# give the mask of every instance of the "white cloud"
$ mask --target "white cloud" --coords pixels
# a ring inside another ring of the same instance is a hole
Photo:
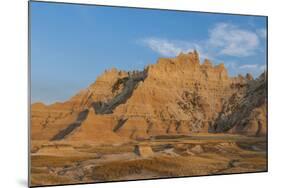
[[[259,66],[256,64],[244,64],[246,65],[242,65],[238,68],[243,69],[255,69]]]
[[[250,72],[255,76],[257,76],[266,69],[266,65],[254,64],[246,64],[242,65],[237,62],[237,58],[243,58],[255,55],[260,52],[261,46],[260,44],[266,34],[266,29],[258,29],[254,31],[249,30],[227,23],[218,23],[208,31],[209,34],[207,38],[200,41],[195,40],[191,41],[173,40],[169,39],[153,37],[143,39],[140,41],[142,45],[144,45],[148,47],[162,56],[173,57],[177,55],[181,52],[187,52],[191,51],[195,49],[199,52],[201,61],[206,58],[218,63],[227,56],[229,58],[225,64],[231,72],[231,75],[244,74]],[[234,61],[230,60],[233,58]]]
[[[258,77],[264,70],[265,72],[266,66],[265,64],[260,65],[258,64],[249,64],[239,65],[239,63],[235,61],[227,61],[229,62],[225,62],[225,65],[229,71],[229,72],[231,76],[235,76],[239,74],[246,75],[246,73],[251,73],[254,77]]]
[[[205,40],[199,41],[186,41],[172,40],[161,38],[154,37],[148,38],[141,40],[141,42],[153,50],[161,55],[166,56],[175,56],[182,52],[186,52],[195,49],[200,52],[201,57],[212,59],[216,58],[217,56],[224,55],[235,57],[245,57],[250,56],[255,54],[259,48],[260,43],[259,38],[260,35],[264,35],[263,30],[258,30],[255,32],[238,27],[238,26],[226,23],[219,23],[209,30],[209,36]]]
[[[249,30],[239,28],[238,26],[226,23],[220,23],[216,25],[215,26],[215,27],[209,30],[209,33],[208,46],[217,49],[219,54],[224,55],[240,57],[244,57],[249,56],[255,54],[255,53],[259,46],[259,39],[257,33],[253,32]]]
[[[244,65],[239,67],[242,72],[243,74],[244,72],[244,74],[249,72],[253,74],[255,78],[256,77],[257,77],[261,75],[261,73],[263,73],[266,69],[266,65],[262,64],[262,65],[255,64],[253,65]]]
[[[152,38],[148,38],[141,40],[141,43],[149,47],[149,48],[163,56],[169,57],[173,57],[177,56],[180,52],[186,53],[195,50],[197,50],[200,55],[201,60],[202,59],[206,59],[206,58],[210,59],[214,59],[214,57],[203,48],[204,45],[199,43],[187,41],[172,40],[162,39],[164,38],[150,37]]]
[[[246,65],[242,65],[238,67],[239,68],[234,71],[244,74],[249,73],[249,72],[255,76],[253,77],[257,77],[260,76],[261,73],[265,71],[266,65],[252,64],[244,64]]]
[[[261,73],[262,72],[266,70],[266,65],[264,64],[260,65],[256,64],[247,64],[239,66],[239,69],[243,69],[248,71],[251,70],[255,72]]]
[[[149,39],[144,39],[143,42],[145,44],[149,47],[154,51],[157,52],[162,55],[167,56],[174,56],[178,54],[183,51],[185,51],[185,49],[183,49],[183,46],[181,46],[178,44],[174,42],[169,41],[164,39],[154,38],[147,38]]]

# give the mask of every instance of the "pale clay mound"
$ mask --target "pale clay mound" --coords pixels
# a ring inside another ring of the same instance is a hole
[[[224,132],[254,136],[264,136],[267,130],[266,119],[267,91],[265,74],[254,80],[251,75],[233,77],[229,77],[226,69],[223,64],[215,66],[207,59],[200,65],[199,56],[195,50],[187,54],[180,53],[176,58],[160,58],[157,63],[146,67],[142,72],[137,71],[127,72],[114,69],[108,70],[96,79],[96,82],[67,101],[47,106],[41,103],[33,104],[31,110],[31,134],[32,140],[62,140],[81,141],[85,140],[100,143],[113,143],[145,139],[152,136],[165,135]]]
[[[138,156],[145,157],[150,157],[154,155],[154,153],[151,147],[152,146],[146,145],[137,145],[136,147],[135,145],[134,151]]]

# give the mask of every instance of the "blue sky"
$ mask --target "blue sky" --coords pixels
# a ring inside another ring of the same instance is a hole
[[[141,69],[148,64],[154,64],[159,57],[174,57],[180,52],[187,52],[196,48],[200,53],[201,59],[208,58],[212,60],[214,64],[225,63],[231,76],[248,72],[257,77],[266,67],[266,18],[262,17],[186,12],[106,7],[32,2],[31,7],[31,83],[31,98],[32,102],[40,101],[48,104],[58,101],[65,101],[80,90],[85,88],[95,81],[96,77],[101,74],[107,69],[114,67],[123,70]]]

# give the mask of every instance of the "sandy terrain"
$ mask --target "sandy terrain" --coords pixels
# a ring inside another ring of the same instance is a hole
[[[267,170],[266,138],[262,137],[249,137],[237,135],[220,135],[203,134],[191,136],[160,136],[142,141],[135,141],[121,144],[111,145],[99,145],[91,143],[67,142],[33,142],[31,158],[31,182],[33,186],[38,185],[72,184],[74,183],[97,182],[140,179],[146,179],[167,177],[192,176],[230,173],[251,172],[259,172]]]

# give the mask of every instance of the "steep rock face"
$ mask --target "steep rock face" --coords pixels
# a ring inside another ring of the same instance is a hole
[[[32,139],[53,140],[90,140],[94,142],[104,139],[108,136],[113,138],[111,140],[145,139],[151,136],[170,134],[192,134],[202,132],[227,132],[251,135],[264,135],[266,131],[266,81],[263,76],[256,80],[249,74],[245,77],[241,76],[230,78],[223,64],[215,66],[207,59],[200,65],[199,54],[195,51],[185,54],[181,53],[176,58],[160,58],[156,64],[150,65],[142,71],[125,72],[114,69],[109,70],[96,79],[95,83],[85,90],[81,91],[68,101],[47,106],[37,103],[32,105]],[[81,116],[87,111],[85,117]]]
[[[201,66],[198,55],[195,51],[195,53],[181,54],[175,58],[170,59],[166,58],[159,59],[156,64],[147,67],[147,78],[142,82],[140,82],[134,93],[125,104],[120,105],[115,109],[114,114],[118,116],[124,116],[129,119],[142,119],[142,124],[137,127],[147,127],[147,131],[142,133],[143,138],[155,135],[164,134],[184,134],[202,132],[208,132],[208,127],[211,122],[215,120],[222,108],[223,102],[228,100],[230,96],[238,91],[238,89],[230,85],[239,83],[246,84],[247,80],[243,78],[228,78],[227,71],[223,65],[213,66],[207,59]],[[132,129],[126,129],[131,133],[136,130],[131,125]],[[127,128],[125,124],[124,129]]]
[[[234,93],[231,97],[227,103],[225,103],[221,112],[212,127],[210,127],[210,131],[217,132],[228,132],[248,135],[251,136],[265,136],[267,129],[267,114],[266,110],[267,102],[267,90],[265,73],[263,73],[258,79],[254,80],[250,79],[251,80],[248,85],[242,86],[245,87],[242,92]]]

